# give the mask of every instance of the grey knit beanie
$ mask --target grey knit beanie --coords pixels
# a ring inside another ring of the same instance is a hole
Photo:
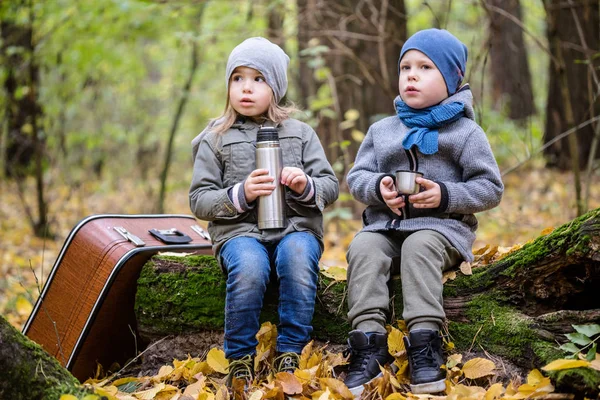
[[[265,77],[266,83],[270,86],[273,91],[275,100],[278,103],[286,93],[288,84],[287,77],[287,69],[290,60],[286,53],[277,45],[262,37],[252,37],[244,41],[233,49],[229,57],[226,68],[226,85],[228,91],[229,80],[235,68],[241,66],[249,67],[258,70]]]

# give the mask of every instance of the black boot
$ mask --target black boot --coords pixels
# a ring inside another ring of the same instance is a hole
[[[381,375],[380,367],[393,362],[394,358],[388,353],[387,334],[370,333],[368,336],[360,330],[355,330],[350,332],[348,341],[350,354],[350,363],[348,373],[344,382],[351,392],[356,396],[360,395],[364,389],[364,385]]]
[[[446,390],[445,381],[446,373],[440,367],[444,364],[442,348],[442,340],[438,331],[426,329],[419,329],[410,332],[408,337],[404,337],[404,341],[408,356],[411,381],[410,387],[413,394],[427,394],[440,392]]]

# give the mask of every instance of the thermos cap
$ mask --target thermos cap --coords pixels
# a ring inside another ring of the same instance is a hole
[[[279,140],[277,128],[268,126],[261,126],[258,131],[257,134],[257,142],[272,141],[277,141]]]

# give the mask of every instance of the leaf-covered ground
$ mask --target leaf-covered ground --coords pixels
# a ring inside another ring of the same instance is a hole
[[[20,198],[14,184],[0,181],[0,314],[20,330],[26,320],[38,295],[39,290],[71,228],[80,220],[88,215],[110,213],[139,214],[152,212],[153,197],[146,187],[122,179],[115,185],[88,183],[76,189],[56,184],[49,187],[47,194],[50,201],[49,212],[54,239],[35,238],[29,225],[25,203],[35,213],[33,182],[25,199]],[[493,210],[479,214],[480,226],[475,246],[484,259],[486,255],[502,254],[510,248],[539,236],[543,231],[559,225],[575,217],[575,201],[571,174],[564,174],[542,169],[518,170],[504,177],[506,189],[501,205]],[[113,398],[130,399],[226,399],[229,395],[223,389],[223,365],[217,366],[212,358],[175,360],[171,366],[165,366],[156,376],[142,377],[117,377],[91,382],[101,392]],[[317,399],[348,399],[348,394],[333,377],[334,370],[342,361],[339,353],[329,353],[327,349],[314,347],[304,350],[302,368],[293,377],[268,375],[267,356],[263,368],[263,378],[248,395],[253,400],[265,398],[281,398],[285,395]],[[550,382],[538,372],[534,371],[512,383],[496,382],[495,373],[482,374],[491,367],[491,360],[480,359],[474,368],[476,372],[469,372],[474,365],[462,362],[460,354],[454,354],[448,361],[448,398],[519,398],[552,392]],[[326,232],[326,249],[322,261],[324,268],[339,267],[342,271],[346,266],[345,251],[354,234],[360,227],[360,220],[330,219]],[[400,399],[410,396],[401,371],[398,376],[385,372],[383,379],[367,392],[369,399]],[[186,185],[171,189],[165,212],[189,214]],[[590,187],[591,191],[589,209],[600,207],[600,177],[595,177]],[[402,350],[397,350],[396,355],[398,365],[402,367]]]

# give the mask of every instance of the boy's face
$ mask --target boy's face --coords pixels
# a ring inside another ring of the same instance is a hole
[[[424,54],[417,50],[409,50],[404,55],[400,63],[399,88],[399,93],[403,101],[411,108],[420,109],[435,105],[448,97],[448,93],[444,79],[441,73],[433,62]]]
[[[234,69],[230,77],[229,90],[229,98],[231,106],[240,114],[249,117],[256,117],[264,114],[269,108],[273,94],[272,90],[261,73],[253,68],[240,66]]]

